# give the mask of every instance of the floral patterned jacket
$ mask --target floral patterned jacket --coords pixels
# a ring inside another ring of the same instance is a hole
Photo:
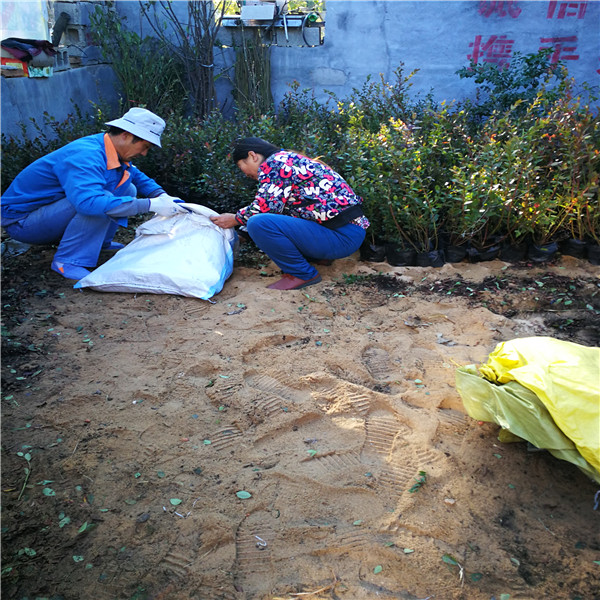
[[[357,195],[340,175],[324,164],[297,153],[282,150],[273,154],[260,165],[258,173],[259,188],[254,201],[236,213],[236,220],[243,226],[252,215],[263,213],[276,213],[318,222],[332,228],[352,222],[366,230],[370,223],[361,211],[362,198]],[[348,211],[344,217],[339,217],[344,211]]]

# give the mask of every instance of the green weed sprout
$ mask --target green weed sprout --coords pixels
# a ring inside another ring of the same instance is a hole
[[[28,466],[24,468],[25,475],[25,479],[20,493],[17,500],[18,501],[20,500],[25,490],[31,471],[31,457],[30,453],[18,452],[17,455],[23,458],[27,461]]]

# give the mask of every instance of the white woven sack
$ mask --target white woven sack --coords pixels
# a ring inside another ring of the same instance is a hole
[[[182,205],[191,211],[168,217],[157,216],[137,228],[135,239],[106,262],[75,284],[74,288],[90,288],[97,291],[172,294],[207,299],[220,292],[233,269],[233,245],[237,237],[233,229],[222,229],[211,222],[209,217],[219,214],[206,207],[187,203]]]

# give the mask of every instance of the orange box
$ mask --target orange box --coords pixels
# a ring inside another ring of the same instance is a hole
[[[28,67],[26,62],[13,57],[11,58],[2,56],[0,59],[1,66],[7,66],[16,67],[21,70],[24,76],[29,76]],[[18,76],[22,74],[18,70],[14,69],[9,70],[11,71],[6,70],[5,73],[13,71],[14,75],[12,76]]]

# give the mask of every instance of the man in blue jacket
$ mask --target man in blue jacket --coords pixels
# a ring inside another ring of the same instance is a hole
[[[59,244],[50,268],[68,279],[78,280],[89,274],[87,267],[95,267],[102,249],[119,249],[124,245],[111,241],[119,225],[126,226],[128,216],[151,211],[164,217],[186,210],[179,206],[181,200],[169,195],[154,181],[129,162],[137,156],[145,156],[152,146],[162,147],[160,138],[165,126],[164,120],[144,108],[132,108],[121,118],[108,122],[108,132],[80,138],[30,164],[14,180],[1,198],[1,211],[2,225],[11,238],[29,244]]]

